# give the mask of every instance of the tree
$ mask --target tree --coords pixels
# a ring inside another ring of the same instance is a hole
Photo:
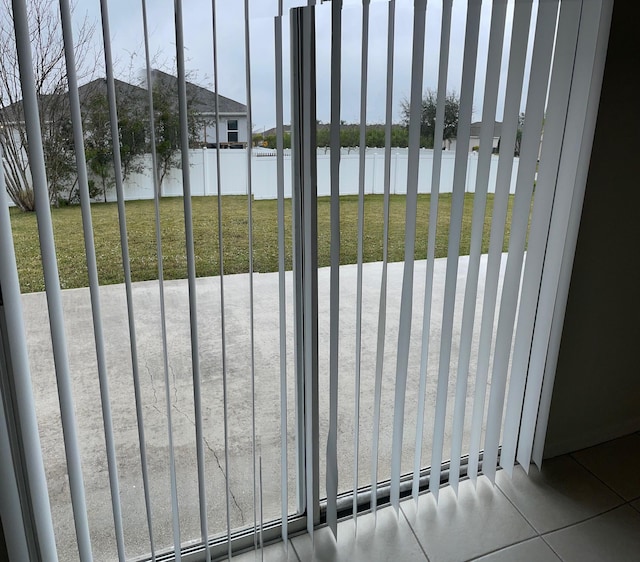
[[[59,197],[73,179],[75,168],[68,101],[65,93],[67,89],[66,71],[60,18],[56,0],[28,0],[27,5],[37,97],[39,105],[44,154],[48,175],[50,201],[57,206]],[[33,210],[35,206],[32,183],[28,162],[28,144],[21,100],[22,96],[15,41],[11,4],[10,0],[0,0],[0,140],[4,153],[3,163],[7,188],[10,197],[19,208],[25,211]],[[76,64],[79,80],[86,79],[95,65],[89,64],[94,26],[85,19],[75,33]]]
[[[157,164],[157,175],[159,184],[160,196],[162,192],[162,184],[167,173],[173,168],[181,167],[180,148],[180,130],[179,117],[175,110],[175,96],[168,90],[154,85],[153,95]]]
[[[104,79],[99,79],[80,88],[81,92],[85,140],[85,151],[89,170],[94,177],[94,196],[104,195],[106,202],[106,193],[115,182],[113,162],[113,150],[106,83]],[[144,165],[143,156],[151,152],[151,139],[148,97],[146,83],[138,85],[116,80],[115,84],[120,154],[123,182],[133,173],[142,172]],[[157,166],[160,194],[162,194],[162,185],[167,173],[172,169],[181,167],[181,148],[179,111],[177,99],[177,82],[175,77],[154,69],[153,96]],[[196,146],[202,118],[193,110],[193,93],[188,87],[187,91],[189,146]]]
[[[157,170],[159,195],[162,196],[162,185],[167,173],[172,169],[181,167],[181,147],[177,81],[176,77],[154,69],[152,90],[154,111],[157,163]],[[187,94],[189,145],[194,146],[198,145],[199,132],[203,125],[203,119],[193,108],[198,93],[188,87]],[[147,103],[144,110],[149,111]],[[150,141],[150,133],[146,136]]]
[[[421,146],[425,148],[433,148],[435,133],[435,127],[437,104],[437,93],[432,90],[427,90],[422,100],[421,117]],[[460,101],[455,92],[448,92],[445,97],[443,141],[452,140],[456,138],[459,115],[459,111]],[[408,127],[411,114],[410,104],[407,100],[403,100],[401,108],[404,126]]]
[[[351,148],[358,147],[360,143],[360,124],[346,123],[342,122],[340,126],[340,143],[342,148]],[[367,147],[374,147],[381,148],[385,146],[385,126],[382,124],[371,124],[366,126],[365,141]],[[392,132],[391,145],[394,147],[406,147],[408,142],[406,128],[402,125],[392,125]],[[317,129],[317,147],[330,147],[330,125],[326,124],[318,124]]]
[[[115,179],[113,161],[113,150],[106,79],[98,79],[80,88],[85,140],[85,153],[88,169],[94,177],[94,190],[91,196],[103,195],[106,203],[108,189],[114,185]],[[120,156],[123,182],[132,173],[141,172],[143,168],[142,157],[148,150],[145,100],[147,92],[136,86],[117,80],[115,84],[116,96],[116,107],[118,119]],[[96,178],[99,183],[95,184]]]
[[[277,149],[277,134],[269,134],[264,137],[264,141],[267,145],[263,144],[263,146],[272,149]],[[283,136],[284,146],[285,149],[291,149],[291,134],[288,132],[284,132]]]
[[[83,105],[84,112],[85,154],[88,171],[93,177],[91,179],[94,196],[102,195],[106,203],[108,189],[113,186],[115,178],[113,172],[113,154],[109,118],[109,111],[106,93],[93,93]],[[96,179],[100,181],[96,185]]]

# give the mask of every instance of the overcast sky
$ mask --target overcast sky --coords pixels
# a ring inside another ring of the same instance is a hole
[[[277,9],[278,0],[250,0],[250,41],[253,126],[257,132],[275,126],[274,65],[274,16]],[[244,12],[244,2],[240,0],[218,0],[218,2],[219,94],[246,103]],[[118,66],[116,73],[126,80],[130,74],[141,76],[144,68],[141,0],[109,0],[112,49]],[[212,36],[211,0],[184,0],[183,7],[187,68],[200,85],[213,89]],[[361,0],[345,0],[343,14],[342,119],[347,122],[359,122],[360,108],[361,9]],[[388,3],[384,0],[371,0],[367,123],[383,123],[385,111],[386,57]],[[401,102],[408,97],[410,88],[413,9],[412,0],[397,0],[396,35],[394,61],[394,121],[400,120]],[[169,70],[175,68],[174,0],[148,0],[148,8],[151,49],[159,67]],[[330,1],[317,7],[318,120],[329,121]],[[436,87],[437,79],[438,49],[440,37],[441,1],[431,0],[427,11],[424,90]],[[448,90],[459,93],[467,0],[454,0]],[[478,47],[478,67],[474,101],[474,119],[480,119],[482,107],[482,91],[488,41],[491,3],[485,0],[482,10],[481,29]],[[96,22],[96,42],[102,42],[99,0],[79,0],[75,17],[86,15]],[[285,121],[289,122],[289,90],[288,17],[285,17]],[[506,73],[503,67],[497,118],[501,117]],[[285,14],[292,6],[306,4],[305,0],[284,0]],[[510,27],[508,22],[503,61],[508,54]],[[506,20],[512,19],[511,1]]]

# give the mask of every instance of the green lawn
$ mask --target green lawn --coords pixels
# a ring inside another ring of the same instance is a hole
[[[87,287],[88,282],[80,210],[79,206],[52,209],[55,239],[59,260],[60,281],[63,288]],[[157,279],[157,263],[153,201],[131,201],[126,204],[126,209],[132,276],[134,281]],[[93,204],[92,211],[100,284],[122,283],[123,277],[117,210],[116,203]],[[246,196],[223,196],[224,270],[226,274],[241,273],[248,271],[248,218]],[[44,287],[35,214],[12,210],[11,216],[22,292],[42,291]],[[194,233],[197,276],[219,275],[217,228],[217,202],[215,197],[194,197],[193,201]],[[165,279],[178,279],[186,277],[186,263],[183,204],[182,198],[164,198],[161,202],[161,219]],[[277,201],[253,202],[254,270],[258,272],[276,271],[278,263],[277,222]],[[364,261],[369,262],[382,260],[383,196],[366,196],[365,212]],[[357,196],[341,197],[341,264],[355,263],[357,258]],[[405,196],[392,196],[390,207],[389,260],[402,262],[404,255]],[[320,266],[329,266],[330,244],[330,198],[320,198],[318,202],[318,257]],[[419,195],[418,200],[418,231],[416,237],[415,259],[425,259],[426,251],[430,195]],[[439,199],[436,257],[446,257],[451,195],[445,193]],[[460,254],[469,253],[473,194],[466,194]],[[286,200],[287,269],[291,268],[290,200]],[[482,251],[487,252],[493,199],[489,194]]]

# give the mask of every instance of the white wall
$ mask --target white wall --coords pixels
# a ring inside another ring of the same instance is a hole
[[[190,151],[190,179],[192,195],[214,195],[218,194],[216,167],[216,150],[196,149]],[[273,199],[277,197],[275,151],[254,148],[252,162],[252,191],[255,199]],[[247,161],[246,150],[222,150],[221,155],[221,178],[223,195],[243,195],[247,193]],[[384,189],[384,149],[367,149],[365,174],[365,194],[382,194]],[[341,157],[341,180],[340,193],[346,195],[358,193],[359,177],[359,158],[358,149],[343,149]],[[391,164],[391,194],[406,194],[408,154],[407,149],[393,149]],[[125,184],[126,199],[148,199],[154,197],[151,174],[134,174]],[[330,195],[329,150],[318,149],[318,196]],[[421,150],[419,174],[419,193],[430,193],[433,155],[432,150]],[[455,153],[450,151],[443,151],[440,193],[452,192],[453,182]],[[166,176],[163,187],[164,196],[182,196],[182,170],[174,169]],[[477,154],[471,152],[468,157],[468,168],[465,188],[467,192],[474,192],[477,169]],[[285,197],[291,197],[291,151],[285,151]],[[489,192],[494,192],[498,165],[498,156],[492,156],[489,181]],[[519,160],[515,158],[509,192],[514,193]],[[108,193],[108,200],[115,201],[115,192]]]

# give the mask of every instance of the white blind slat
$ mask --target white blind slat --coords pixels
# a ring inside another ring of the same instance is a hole
[[[230,560],[232,555],[231,532],[231,494],[229,473],[230,469],[229,453],[228,384],[228,375],[226,345],[226,321],[224,271],[224,258],[222,218],[222,192],[220,146],[220,108],[218,70],[217,13],[217,0],[212,0],[213,71],[215,99],[215,118],[216,158],[217,206],[218,246],[220,278],[220,309],[222,386],[223,390],[223,414],[225,485],[225,492],[227,556]]]
[[[26,531],[26,522],[23,517],[23,512],[18,489],[18,484],[6,420],[7,418],[3,401],[0,399],[0,452],[3,460],[0,464],[0,514],[2,518],[4,545],[7,554],[14,560],[30,560],[31,556]],[[53,557],[57,560],[54,541],[53,546]],[[0,187],[5,188],[4,183],[0,182]]]
[[[159,201],[158,196],[159,190],[154,111],[149,40],[146,0],[141,0],[143,32],[145,55],[145,74],[147,90],[148,110],[152,164],[152,174],[154,193],[154,205],[156,236],[156,243],[161,245]],[[155,544],[152,519],[149,480],[146,449],[146,441],[143,423],[142,398],[140,382],[137,369],[133,369],[134,393],[136,405],[136,413],[138,424],[138,438],[139,442],[146,514],[152,560],[155,560]],[[164,317],[161,322],[164,336],[163,346],[166,342],[166,334]],[[161,260],[158,258],[158,270],[162,270]],[[160,259],[161,251],[157,251]]]
[[[406,213],[405,232],[405,252],[398,337],[396,375],[395,386],[391,468],[391,503],[398,512],[400,493],[401,459],[403,441],[404,415],[409,349],[411,331],[415,242],[417,211],[417,197],[419,162],[421,112],[412,111],[409,124],[409,147],[407,175]],[[414,9],[410,107],[421,107],[422,99],[426,12],[427,4],[426,0],[415,0]]]
[[[33,508],[33,514],[40,550],[44,552],[51,552],[51,559],[56,562],[57,558],[50,503],[39,435],[26,342],[23,336],[25,332],[22,304],[8,203],[8,197],[4,177],[4,169],[0,166],[0,289],[2,293],[2,302],[0,314],[4,314],[7,331],[4,341],[8,348],[3,351],[9,356],[12,372],[8,374],[15,396],[14,408],[22,430],[22,447]],[[12,504],[16,506],[20,498],[14,497],[2,496],[3,515],[2,520],[9,556],[16,559],[28,559],[28,551],[24,557],[24,545],[14,545],[12,538],[21,542],[20,531],[13,525],[19,525],[22,518],[16,516],[8,506]],[[5,460],[11,458],[9,448],[2,438],[2,457],[5,461],[0,469],[3,483],[0,487],[3,491],[15,479],[14,464]],[[0,419],[4,420],[6,415],[2,401],[0,399]],[[7,493],[11,495],[18,490],[14,487]],[[3,157],[3,150],[0,144],[0,162]],[[3,433],[7,429],[3,422]]]
[[[250,19],[249,0],[244,0],[244,33],[245,55],[245,70],[247,105],[247,147],[246,151],[247,163],[247,189],[248,223],[249,265],[249,295],[250,329],[251,371],[252,451],[253,501],[254,525],[254,547],[257,547],[257,514],[258,510],[257,483],[256,419],[255,364],[254,280],[253,235],[253,202],[252,179],[252,139],[253,135],[252,126],[251,64],[250,47]]]
[[[283,1],[279,0],[278,15],[274,18],[275,34],[275,81],[276,115],[276,154],[278,237],[278,271],[279,293],[279,332],[280,354],[280,389],[281,411],[280,419],[281,429],[281,529],[282,540],[287,544],[288,536],[288,461],[287,438],[288,434],[287,421],[287,374],[286,297],[285,270],[285,220],[284,197],[284,133],[283,88],[283,50],[282,27]]]
[[[363,255],[364,233],[364,202],[365,180],[366,150],[367,85],[368,60],[369,16],[369,6],[370,0],[363,0],[362,5],[361,76],[360,111],[359,152],[358,219],[356,310],[356,345],[355,368],[355,385],[354,394],[355,398],[354,417],[354,453],[353,490],[358,490],[359,448],[360,394],[361,362],[362,330]],[[352,513],[357,525],[357,494],[353,493]]]
[[[539,5],[536,26],[531,69],[525,114],[526,118],[522,137],[516,189],[509,240],[509,250],[500,306],[487,423],[483,461],[483,470],[492,482],[495,476],[504,402],[515,317],[517,308],[532,194],[541,133],[558,7],[555,2],[544,2]],[[522,295],[523,299],[531,298],[531,295]]]
[[[519,308],[510,384],[505,416],[500,463],[510,474],[514,465],[517,443],[531,343],[537,308],[542,268],[546,247],[565,124],[581,6],[579,2],[566,2],[561,5],[549,98],[544,127],[545,139],[542,147],[529,235],[527,246],[527,255],[523,277],[522,294],[528,297],[522,300]]]
[[[341,70],[342,16],[342,0],[332,2],[331,9],[331,74],[330,109],[331,117],[330,140],[330,213],[331,231],[330,254],[330,360],[329,364],[330,382],[330,399],[329,430],[327,448],[327,465],[326,478],[327,500],[327,522],[334,535],[337,536],[337,501],[338,479],[337,440],[338,412],[339,348],[340,236],[340,140]]]
[[[189,152],[189,130],[186,85],[186,73],[184,55],[184,31],[182,9],[182,0],[175,0],[175,25],[178,97],[183,197],[188,283],[192,373],[196,438],[196,457],[198,480],[198,493],[201,539],[204,546],[206,561],[210,562],[211,556],[208,538],[208,526],[204,446],[204,437],[202,415],[201,383],[197,303],[196,274],[190,175]]]
[[[475,320],[478,283],[484,226],[485,222],[487,195],[494,135],[495,121],[506,13],[506,0],[493,2],[483,101],[482,123],[480,137],[472,222],[470,252],[465,289],[459,354],[458,359],[455,401],[452,432],[451,459],[449,483],[457,493],[460,471],[468,377],[470,365],[474,322]]]
[[[84,147],[84,138],[77,80],[70,8],[68,0],[61,0],[60,5],[67,78],[69,89],[69,99],[81,208],[84,241],[89,283],[91,307],[103,422],[106,450],[108,474],[117,550],[119,560],[124,561],[126,557],[125,550],[120,491],[109,389],[104,336],[96,255],[91,212],[91,207]]]
[[[443,450],[449,377],[452,346],[454,313],[465,190],[468,159],[468,150],[471,122],[479,30],[481,4],[480,0],[471,0],[468,4],[465,38],[459,117],[458,123],[450,220],[446,272],[438,377],[429,489],[438,499]]]
[[[151,69],[146,0],[142,0],[143,24],[145,50],[146,78],[147,92],[149,104],[149,116],[154,188],[154,217],[156,244],[161,329],[163,370],[163,381],[165,389],[165,407],[167,414],[167,428],[169,455],[169,467],[171,491],[172,528],[175,537],[177,528],[179,537],[179,525],[177,495],[173,493],[176,489],[175,456],[174,457],[169,371],[167,326],[164,293],[164,278],[160,210],[160,186],[158,174],[153,97],[153,86]],[[143,464],[143,479],[148,481],[148,476],[146,468],[146,447],[143,438],[139,431],[141,446],[141,458],[144,457]],[[151,544],[151,557],[155,560],[155,550],[151,524],[151,520],[148,521]],[[147,512],[150,513],[150,502],[145,499]]]
[[[523,466],[528,467],[532,448],[545,367],[549,355],[553,364],[557,361],[557,350],[560,334],[556,334],[557,339],[551,342],[554,354],[550,356],[550,339],[556,307],[560,309],[563,317],[571,269],[565,267],[565,276],[561,277],[564,264],[572,263],[576,241],[596,118],[607,32],[609,27],[611,3],[607,2],[583,2],[578,42],[569,109],[562,152],[562,160],[558,176],[558,186],[574,187],[557,190],[549,236],[557,244],[549,245],[545,259],[540,295],[540,305],[534,333],[525,400],[522,416],[522,427],[517,459]]]
[[[438,71],[438,83],[436,107],[436,119],[434,135],[433,163],[432,178],[430,194],[430,206],[427,249],[427,258],[422,330],[422,340],[419,389],[418,394],[418,405],[412,486],[412,496],[417,502],[419,493],[424,425],[427,373],[427,369],[429,357],[430,339],[431,307],[432,303],[436,230],[437,232],[438,205],[440,186],[440,176],[442,161],[442,149],[444,130],[444,122],[446,87],[447,83],[451,26],[452,0],[446,0],[443,4],[443,11],[441,29],[439,64]]]
[[[74,405],[68,358],[68,352],[63,313],[51,214],[37,99],[31,52],[31,45],[26,4],[17,0],[12,1],[14,25],[28,145],[29,162],[33,185],[39,241],[42,258],[46,294],[59,400],[72,506],[79,554],[82,562],[93,560],[88,524],[84,485],[74,409]]]
[[[373,435],[372,440],[371,494],[371,512],[376,513],[377,505],[378,459],[380,418],[382,390],[382,381],[386,328],[388,276],[389,209],[391,174],[391,146],[392,130],[394,57],[393,51],[395,32],[395,0],[389,0],[387,28],[387,64],[385,124],[384,181],[383,210],[383,259],[378,317],[374,396]]]
[[[475,388],[471,428],[468,474],[472,480],[476,479],[478,471],[489,367],[499,281],[500,281],[502,253],[514,156],[514,151],[527,48],[527,43],[531,14],[531,2],[523,0],[515,3],[510,46],[508,72],[501,140],[501,153],[498,166],[490,235],[479,342],[479,348],[475,379]]]

